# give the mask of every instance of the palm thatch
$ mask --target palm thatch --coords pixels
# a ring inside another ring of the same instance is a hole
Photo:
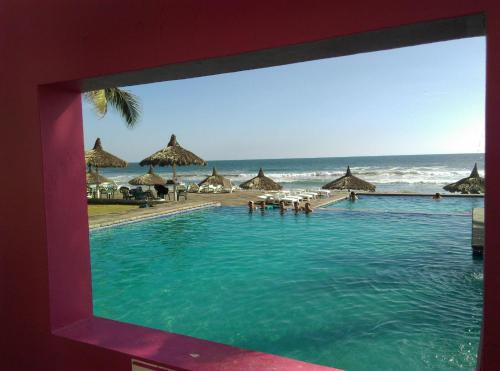
[[[265,176],[261,167],[257,176],[241,184],[240,183],[240,187],[244,189],[263,190],[281,190],[282,186],[271,179]]]
[[[476,163],[469,177],[460,180],[454,183],[447,185],[443,187],[446,191],[453,192],[459,192],[463,194],[477,194],[485,192],[485,183],[484,178],[480,177],[477,168],[477,163]]]
[[[112,182],[111,180],[89,169],[89,170],[86,174],[86,184],[89,185],[98,185],[102,183]]]
[[[200,186],[204,185],[204,184],[216,186],[221,186],[225,189],[230,189],[232,188],[232,184],[230,179],[226,178],[221,175],[219,175],[214,166],[213,170],[212,175],[208,177],[198,184]]]
[[[88,166],[93,166],[97,168],[116,167],[127,167],[127,162],[115,156],[110,153],[103,150],[100,138],[97,138],[93,149],[85,152],[85,161]]]
[[[153,172],[153,170],[151,166],[150,167],[148,173],[145,174],[137,177],[129,181],[129,184],[134,185],[145,185],[150,186],[159,184],[162,185],[166,184],[166,179],[163,178],[157,174]]]
[[[151,155],[140,162],[141,166],[147,165],[154,166],[172,166],[174,186],[174,197],[176,197],[176,186],[177,182],[176,171],[176,166],[202,165],[206,166],[206,161],[197,156],[179,145],[174,134],[173,133],[167,146]]]
[[[156,152],[152,155],[144,159],[140,163],[141,166],[147,165],[156,166],[178,166],[201,165],[206,165],[206,161],[180,146],[177,141],[175,135],[172,135],[167,147],[164,148]]]
[[[348,189],[369,191],[373,192],[376,188],[376,186],[355,176],[352,175],[351,171],[348,165],[347,170],[345,175],[327,184],[322,187],[324,189]]]

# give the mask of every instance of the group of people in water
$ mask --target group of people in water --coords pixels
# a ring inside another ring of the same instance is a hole
[[[303,212],[307,214],[312,213],[313,209],[310,202],[306,202],[302,207],[298,201],[294,201],[292,206],[292,210],[296,213]],[[288,210],[288,208],[284,201],[280,201],[278,205],[280,210],[282,214]],[[248,207],[250,212],[256,211],[257,207],[255,201],[248,201]],[[258,202],[262,211],[264,211],[267,207],[274,208],[276,205],[269,205],[264,201],[260,201],[262,202]],[[358,199],[358,197],[354,191],[351,191],[349,195],[349,200],[354,201]]]
[[[304,212],[308,214],[313,212],[310,202],[305,202],[304,206],[301,206],[298,201],[294,201],[292,209],[295,213]],[[279,209],[282,214],[288,210],[288,208],[284,201],[279,201]],[[354,191],[350,191],[348,199],[352,202],[358,200],[358,196]],[[261,201],[263,202],[259,202],[261,211],[264,211],[268,207],[274,208],[274,205],[267,205],[265,201]],[[248,204],[249,211],[252,212],[257,209],[256,205],[254,201],[249,201]],[[435,193],[432,198],[436,200],[440,200],[443,196],[439,193]]]
[[[294,203],[293,201],[293,208],[292,208],[295,213],[304,212],[308,214],[313,212],[313,210],[310,203],[308,202],[305,203],[304,206],[300,206],[299,202],[295,201]],[[281,213],[287,212],[288,208],[284,201],[280,201],[279,204],[279,208]],[[257,209],[255,202],[253,201],[249,201],[248,203],[249,211],[252,212]],[[265,210],[267,205],[266,205],[265,201],[261,201],[263,202],[260,202],[260,208],[263,212]]]

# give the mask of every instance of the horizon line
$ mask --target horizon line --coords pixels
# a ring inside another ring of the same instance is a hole
[[[307,157],[288,157],[266,158],[260,158],[238,159],[213,159],[207,160],[207,162],[214,161],[218,162],[229,161],[255,161],[278,160],[297,160],[314,159],[345,158],[355,158],[378,157],[398,157],[421,156],[458,155],[485,155],[485,152],[460,152],[458,153],[439,153],[417,154],[408,154],[396,155],[392,154],[376,155],[364,155],[342,156],[329,156]],[[142,160],[135,161],[127,161],[133,163],[138,163]]]

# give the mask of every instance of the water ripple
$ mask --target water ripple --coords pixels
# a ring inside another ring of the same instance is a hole
[[[463,211],[467,206],[455,204],[444,216],[430,212],[379,212],[372,210],[343,210],[316,212],[309,216],[280,215],[276,210],[250,215],[242,208],[220,208],[97,231],[91,234],[94,310],[97,315],[258,350],[351,370],[397,370],[403,367],[410,370],[474,368],[481,321],[483,276],[482,265],[470,257],[470,216]]]

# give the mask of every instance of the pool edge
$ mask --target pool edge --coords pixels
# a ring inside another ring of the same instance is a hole
[[[89,232],[105,229],[118,226],[130,224],[143,221],[165,217],[192,212],[199,210],[222,206],[220,202],[208,202],[202,204],[191,206],[187,206],[168,210],[164,210],[151,214],[138,216],[119,219],[108,222],[93,225],[89,225]]]

